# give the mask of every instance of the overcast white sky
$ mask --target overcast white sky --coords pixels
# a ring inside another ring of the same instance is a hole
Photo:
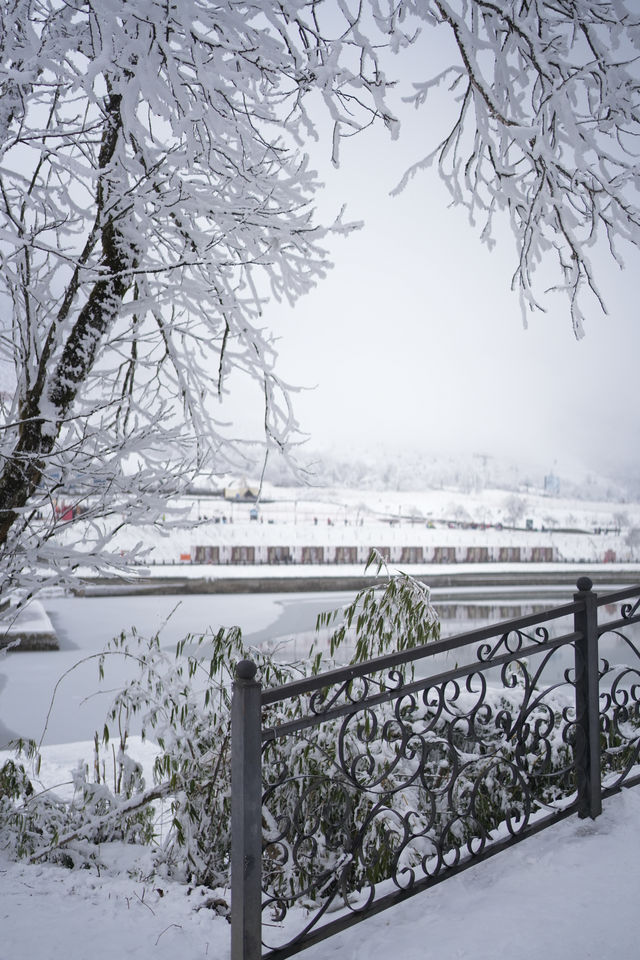
[[[433,111],[405,109],[399,142],[393,143],[384,129],[367,131],[343,144],[340,169],[335,173],[328,163],[331,145],[325,140],[313,157],[327,185],[320,204],[323,214],[336,213],[345,201],[349,219],[366,221],[363,229],[347,239],[335,239],[331,249],[335,266],[328,278],[291,310],[274,303],[265,314],[267,324],[282,334],[280,372],[288,381],[316,388],[297,397],[296,410],[313,448],[334,447],[346,454],[356,446],[405,447],[416,451],[507,454],[563,470],[577,463],[606,472],[633,471],[640,463],[637,389],[640,330],[637,323],[639,252],[631,251],[624,273],[607,265],[600,278],[610,312],[606,318],[593,303],[585,338],[578,342],[573,335],[567,301],[557,294],[549,303],[549,313],[531,315],[528,330],[523,328],[517,296],[509,290],[515,263],[515,245],[506,221],[493,251],[482,245],[462,208],[449,208],[449,196],[434,170],[416,177],[399,197],[388,196],[406,168],[436,144],[437,130],[447,110],[436,105]],[[420,71],[416,56],[408,68]]]

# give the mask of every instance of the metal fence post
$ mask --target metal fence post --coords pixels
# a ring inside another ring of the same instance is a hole
[[[231,720],[232,753],[231,844],[231,960],[261,960],[261,869],[262,847],[262,807],[260,683],[254,679],[258,668],[251,660],[243,660],[237,663],[233,688]]]
[[[592,592],[592,581],[587,577],[580,577],[577,582],[578,593],[574,594],[574,600],[582,602],[585,607],[574,615],[574,629],[582,635],[575,643],[575,655],[576,739],[575,758],[579,816],[596,818],[602,811],[600,764],[599,680],[597,617],[597,595]]]

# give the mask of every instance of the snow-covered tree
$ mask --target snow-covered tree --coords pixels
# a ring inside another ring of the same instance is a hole
[[[0,565],[4,588],[64,577],[80,563],[126,562],[107,553],[110,535],[123,522],[156,523],[166,499],[202,469],[223,469],[243,452],[213,406],[239,371],[262,385],[265,450],[284,445],[296,426],[286,389],[276,377],[274,345],[260,318],[268,297],[296,299],[321,278],[327,268],[323,242],[332,227],[317,223],[311,205],[319,185],[304,152],[324,109],[333,130],[331,149],[337,163],[340,140],[376,120],[396,131],[385,73],[410,42],[433,44],[443,29],[454,38],[458,61],[434,76],[427,55],[412,99],[422,107],[434,85],[449,84],[458,100],[449,135],[419,167],[436,161],[455,199],[486,219],[482,234],[489,241],[495,212],[508,210],[520,253],[515,280],[529,306],[540,301],[532,286],[534,270],[545,256],[556,257],[577,333],[581,331],[583,286],[599,295],[587,254],[601,233],[617,259],[616,240],[637,242],[638,18],[622,0],[513,0],[498,4],[476,0],[231,0],[214,4],[207,0],[0,0]],[[74,511],[57,515],[61,491],[73,490]]]
[[[511,494],[503,501],[503,508],[505,517],[508,524],[516,526],[525,514],[528,508],[527,500],[515,494]]]
[[[408,171],[400,187],[419,170],[436,163],[455,203],[466,206],[473,224],[479,218],[483,239],[491,245],[495,213],[507,211],[517,244],[518,258],[512,286],[519,290],[524,313],[542,306],[547,287],[568,294],[575,336],[583,336],[584,294],[590,292],[601,309],[605,309],[590,256],[609,253],[621,268],[625,245],[640,242],[640,208],[637,201],[640,184],[640,10],[629,0],[408,0],[401,6],[433,30],[440,28],[452,32],[459,59],[443,72],[417,81],[412,99],[417,107],[427,104],[431,89],[445,83],[457,92],[458,112],[446,136],[434,150]]]
[[[163,499],[205,467],[222,469],[242,455],[232,433],[217,420],[214,401],[225,393],[229,377],[241,371],[262,385],[266,447],[283,445],[295,425],[287,394],[275,376],[273,343],[259,320],[265,296],[295,300],[325,274],[324,227],[315,223],[310,203],[318,186],[300,144],[315,133],[306,100],[325,105],[335,126],[335,150],[342,132],[354,132],[378,116],[392,126],[382,100],[385,86],[376,51],[347,12],[329,4],[331,25],[322,31],[317,6],[300,0],[211,3],[207,0],[110,0],[69,4],[55,0],[0,0],[0,207],[2,418],[0,477],[0,538],[4,585],[37,583],[47,570],[56,577],[79,563],[102,563],[111,532],[126,519],[154,523],[165,509]],[[54,509],[72,490],[74,510]],[[67,535],[55,537],[63,519]]]

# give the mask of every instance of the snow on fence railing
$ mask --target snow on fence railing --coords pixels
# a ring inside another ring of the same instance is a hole
[[[640,621],[640,586],[597,597],[588,578],[581,577],[572,603],[263,691],[256,677],[256,665],[246,659],[237,665],[232,712],[232,960],[287,957],[478,862],[575,812],[582,817],[598,817],[604,796],[640,781],[640,648],[632,630]]]

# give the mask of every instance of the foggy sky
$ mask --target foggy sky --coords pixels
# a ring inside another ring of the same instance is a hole
[[[293,308],[271,303],[265,313],[265,323],[280,334],[280,374],[291,382],[316,389],[297,395],[294,407],[314,449],[329,447],[347,454],[354,446],[401,447],[430,453],[453,452],[516,456],[560,471],[582,465],[609,474],[638,472],[640,423],[636,391],[640,333],[636,320],[640,261],[637,250],[629,250],[624,273],[606,262],[601,250],[591,256],[610,314],[604,317],[593,300],[587,313],[586,336],[578,342],[572,331],[568,300],[558,293],[546,299],[547,313],[529,314],[528,329],[523,327],[517,295],[509,290],[516,263],[516,248],[506,218],[496,220],[498,246],[489,252],[463,209],[449,207],[449,195],[433,169],[414,178],[399,197],[389,196],[407,167],[435,146],[451,109],[444,94],[428,112],[402,108],[400,141],[393,143],[385,129],[366,131],[343,144],[339,171],[330,167],[330,139],[324,135],[311,156],[327,185],[318,203],[324,220],[333,218],[346,202],[348,219],[366,221],[361,231],[330,243],[334,267],[329,276]]]

